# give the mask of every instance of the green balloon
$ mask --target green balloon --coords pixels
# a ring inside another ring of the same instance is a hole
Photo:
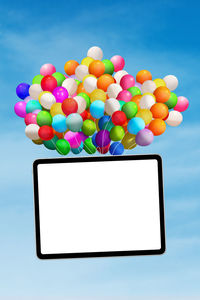
[[[59,72],[56,72],[51,75],[56,79],[57,83],[57,86],[61,86],[62,84],[62,83],[66,78],[63,74]]]
[[[163,104],[166,104],[169,109],[171,109],[175,107],[177,103],[178,99],[176,94],[172,92],[171,93],[169,100]]]
[[[127,102],[120,100],[119,99],[120,106],[120,110],[122,110],[123,105]]]
[[[103,65],[104,63],[105,69],[104,74],[108,74],[112,75],[114,72],[114,67],[113,63],[109,60],[108,59],[104,59],[103,61],[102,59]]]
[[[40,126],[46,125],[51,126],[52,122],[52,118],[51,114],[47,111],[40,111],[37,115],[37,124]]]
[[[41,80],[42,80],[44,76],[40,74],[38,75],[37,75],[33,78],[32,83],[33,84],[41,84]]]
[[[67,140],[63,139],[59,139],[58,141],[57,139],[56,145],[56,149],[59,154],[63,155],[67,155],[70,151],[70,144]]]
[[[56,143],[58,139],[59,138],[55,135],[52,139],[47,141],[43,141],[44,146],[48,149],[51,150],[55,150],[56,148]]]
[[[112,119],[108,120],[110,121],[104,123],[102,127],[103,130],[107,130],[110,131],[114,126],[113,122],[112,124]]]
[[[118,141],[122,140],[123,136],[124,138],[125,132],[125,131],[123,127],[121,126],[115,126],[111,129],[110,134],[110,139],[113,141]]]
[[[90,98],[86,93],[80,92],[82,93],[80,93],[76,96],[80,96],[84,98],[86,102],[86,109],[88,109],[91,103]]]
[[[137,104],[134,102],[130,102],[132,101],[125,103],[122,108],[122,110],[126,115],[127,119],[131,119],[132,118],[137,114],[138,108]]]
[[[141,95],[141,92],[139,88],[134,86],[135,87],[131,87],[127,89],[131,94],[133,97],[137,95]]]
[[[96,152],[96,148],[92,142],[92,138],[87,138],[84,142],[84,150],[89,154],[94,154]]]
[[[93,135],[96,130],[96,123],[95,125],[94,121],[88,119],[83,122],[82,131],[86,136],[89,136]]]

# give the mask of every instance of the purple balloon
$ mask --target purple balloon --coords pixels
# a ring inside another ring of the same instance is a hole
[[[73,75],[69,76],[71,78],[78,80],[78,79],[74,73]]]
[[[16,115],[22,118],[24,118],[26,115],[26,102],[22,101],[20,101],[16,103],[14,107],[14,108]]]
[[[32,112],[32,113],[37,115],[41,110],[42,109],[37,109]]]
[[[87,136],[83,133],[83,132],[79,132],[79,134],[81,138],[81,139],[83,142],[89,137]]]
[[[33,100],[31,96],[27,96],[24,100],[25,104],[26,103],[31,100]]]
[[[150,145],[153,141],[154,137],[153,132],[148,129],[145,128],[145,129],[140,130],[137,134],[135,140],[136,144],[140,145],[141,146],[146,146]]]
[[[65,99],[67,99],[69,94],[68,93],[67,89],[63,87],[59,87],[61,86],[57,87],[53,90],[53,95],[55,96],[56,100],[56,102],[62,103]]]
[[[16,89],[16,93],[17,95],[20,99],[25,99],[28,95],[29,97],[29,91],[30,85],[26,83],[22,83],[18,85]]]
[[[107,130],[100,130],[96,135],[96,136],[95,140],[97,145],[102,148],[103,147],[107,146],[111,141],[110,136],[110,132]]]
[[[141,91],[141,87],[142,85],[140,83],[136,82],[135,85],[135,87],[138,87]]]

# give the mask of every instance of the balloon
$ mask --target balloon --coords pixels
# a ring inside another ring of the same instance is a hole
[[[45,109],[50,110],[53,104],[56,103],[56,99],[54,95],[52,93],[48,92],[43,92],[41,93],[40,93],[39,97],[39,101],[40,103]]]
[[[153,116],[153,118],[164,119],[167,117],[168,113],[168,108],[166,104],[162,103],[156,103],[150,108],[152,109],[150,109]]]
[[[25,99],[28,95],[29,97],[29,91],[30,85],[26,83],[22,83],[18,85],[16,89],[16,93],[17,95],[20,99]]]
[[[104,116],[104,102],[103,102],[100,100],[95,100],[90,106],[90,112],[93,118],[98,119]]]
[[[80,65],[76,68],[75,73],[76,76],[81,82],[85,76],[89,74],[88,67],[89,66],[84,65]]]
[[[97,88],[97,79],[91,76],[87,78],[86,78],[83,85],[84,85],[85,90],[89,93],[93,93],[91,92]]]
[[[65,79],[62,83],[62,87],[63,87],[67,90],[69,95],[73,95],[77,90],[77,86],[78,87],[76,82],[75,79],[71,78],[69,78]]]
[[[45,125],[44,125],[40,127],[38,133],[39,137],[43,140],[45,141],[50,140],[52,139],[54,135],[53,128],[49,126]]]
[[[32,83],[33,84],[41,84],[41,80],[42,80],[44,76],[40,74],[38,75],[37,75],[33,78]]]
[[[161,119],[155,119],[151,121],[149,125],[148,129],[152,131],[152,133],[156,136],[160,135],[164,133],[166,129],[166,125],[164,121]]]
[[[178,80],[176,76],[172,75],[168,75],[164,77],[163,80],[165,81],[167,88],[171,91],[175,90],[178,86]]]
[[[58,114],[53,117],[52,126],[53,127],[55,131],[60,132],[65,132],[67,129],[66,117],[64,115]]]
[[[69,94],[66,88],[58,86],[59,87],[57,87],[53,90],[53,94],[56,100],[56,102],[60,102],[61,103],[66,99],[67,99]]]
[[[122,155],[124,151],[124,147],[123,144],[122,144],[119,142],[113,142],[110,147],[109,150],[110,154],[113,155]]]
[[[63,110],[64,114],[69,115],[72,113],[76,113],[78,109],[78,104],[76,100],[72,98],[67,98],[69,99],[65,99],[62,103],[61,108],[62,106],[62,112]]]
[[[138,72],[136,76],[136,81],[140,83],[141,84],[143,84],[145,81],[152,80],[152,76],[150,72],[147,70],[142,70]]]
[[[26,115],[26,104],[27,106],[26,102],[22,101],[20,101],[16,103],[14,107],[14,108],[16,115],[22,118],[24,118]]]
[[[121,91],[120,91],[117,97],[117,101],[118,100],[126,102],[129,102],[132,98],[132,97],[131,93],[127,90],[123,90]]]
[[[122,140],[125,134],[124,128],[121,126],[115,126],[111,129],[110,134],[110,139],[113,141],[118,141]]]
[[[59,72],[56,72],[51,75],[56,79],[57,82],[57,86],[61,86],[63,81],[66,79],[64,75],[63,74]]]
[[[101,147],[97,147],[97,151],[102,154],[105,154],[109,151],[110,145],[109,143],[107,146]]]
[[[29,94],[32,99],[37,100],[38,100],[39,95],[42,91],[41,85],[39,84],[32,84],[29,89]]]
[[[173,110],[175,111],[170,111],[169,114],[168,118],[166,119],[166,123],[169,125],[174,127],[180,125],[183,119],[183,117],[181,113],[182,112],[177,111]]]
[[[164,86],[161,86],[157,88],[156,89],[154,92],[154,96],[156,97],[156,101],[162,103],[163,103],[167,102],[170,98],[171,94],[169,89],[168,88]]]
[[[53,118],[54,116],[60,114],[65,115],[62,109],[63,102],[62,104],[60,103],[55,103],[51,106],[50,111],[50,113]]]
[[[87,56],[93,58],[95,60],[102,60],[103,56],[103,52],[102,49],[96,46],[94,46],[90,48],[87,53]]]
[[[111,83],[107,89],[107,93],[109,98],[117,98],[118,94],[122,91],[122,87],[118,84],[114,83],[112,85]]]
[[[99,77],[104,74],[105,70],[105,66],[103,62],[99,60],[93,60],[95,61],[91,62],[88,69],[90,74],[91,74],[98,78]]]
[[[141,130],[145,128],[145,123],[143,119],[138,117],[136,117],[132,118],[128,123],[128,127],[127,125],[128,132],[130,132],[130,133],[135,135]]]
[[[110,59],[114,66],[114,71],[117,72],[123,69],[125,64],[124,58],[123,57],[119,55],[116,55],[114,56]]]
[[[79,96],[80,96],[85,99],[86,105],[86,109],[88,109],[91,103],[90,98],[86,93],[82,92],[76,95]]]
[[[99,130],[101,131],[97,132],[95,139],[96,144],[100,147],[104,147],[108,145],[108,143],[109,145],[111,140],[110,137],[110,132],[107,130]]]
[[[77,148],[81,145],[82,139],[81,141],[81,136],[79,132],[75,132],[69,131],[65,133],[64,139],[67,140],[69,143],[71,148]]]
[[[89,136],[93,135],[96,130],[96,125],[94,121],[90,120],[86,120],[83,122],[82,131],[85,135]]]
[[[50,113],[46,111],[40,111],[37,115],[37,123],[40,127],[44,125],[46,125],[51,126],[52,122],[52,117]]]
[[[27,125],[25,129],[25,133],[28,138],[32,140],[38,140],[40,138],[39,133],[39,131],[40,127],[36,124],[31,124]]]
[[[123,76],[120,81],[120,84],[123,90],[126,90],[134,86],[135,84],[135,79],[132,75],[128,74],[127,74]]]
[[[114,76],[114,78],[116,81],[116,83],[120,84],[120,81],[123,76],[129,73],[124,70],[119,70],[121,71],[116,72]]]
[[[107,59],[105,59],[101,62],[103,62],[105,69],[104,73],[107,74],[108,74],[112,75],[114,72],[114,67],[113,63],[109,60]]]
[[[83,145],[84,145],[82,141],[80,145],[78,148],[71,148],[71,152],[77,155],[77,154],[81,153],[83,149]]]
[[[112,116],[112,114],[116,111],[120,110],[120,106],[119,101],[113,98],[108,99],[105,103],[105,111],[108,115]]]
[[[110,121],[111,119],[111,117],[106,115],[105,115],[99,119],[98,124],[100,130],[104,129],[103,128],[103,125]]]
[[[40,74],[44,76],[51,75],[56,72],[56,69],[52,64],[48,63],[43,65],[42,66],[40,69]]]
[[[137,104],[133,102],[128,102],[124,104],[122,108],[122,110],[125,114],[127,118],[127,119],[131,119],[131,118],[135,117],[136,114],[138,110]]]
[[[94,59],[90,57],[84,57],[86,58],[82,59],[81,63],[82,65],[86,65],[88,68],[90,64],[93,60],[94,62]]]
[[[117,111],[113,113],[112,116],[112,121],[114,125],[120,125],[120,126],[124,125],[127,121],[126,114],[122,111]]]
[[[75,74],[75,72],[76,68],[80,65],[79,64],[77,61],[73,60],[70,60],[66,62],[64,68],[65,71],[67,75],[70,75],[68,76]]]
[[[67,155],[70,151],[70,143],[65,139],[60,139],[56,141],[56,149],[59,154],[63,155]]]
[[[96,148],[92,142],[92,138],[87,138],[84,142],[84,150],[89,154],[94,154],[96,152]]]
[[[28,113],[28,115],[27,113],[24,120],[26,125],[33,124],[37,124],[37,114],[32,113]]]
[[[157,88],[161,86],[166,86],[166,84],[164,80],[160,78],[155,79],[153,80],[156,85]]]
[[[103,90],[99,89],[95,89],[90,95],[90,99],[91,103],[95,101],[96,100],[100,100],[104,102],[106,101],[106,94]]]
[[[189,102],[187,98],[182,96],[179,96],[177,100],[177,102],[175,106],[174,105],[174,110],[181,112],[185,111],[185,109],[186,111],[189,105]]]
[[[155,104],[155,98],[154,98],[152,94],[152,96],[150,95],[143,95],[140,100],[139,104],[141,109],[150,109],[152,106],[153,105]]]
[[[98,89],[102,89],[105,93],[106,92],[108,88],[111,84],[115,83],[115,79],[109,74],[105,74],[101,76],[100,76],[97,81],[97,87]]]
[[[26,113],[30,113],[34,111],[35,110],[39,109],[42,110],[42,107],[38,101],[34,100],[30,100],[26,105]]]
[[[78,108],[77,112],[80,114],[81,113],[85,111],[86,107],[86,102],[84,98],[85,97],[77,96],[73,98],[75,99],[74,100],[77,102]]]
[[[145,125],[147,125],[151,122],[152,118],[152,112],[150,110],[146,109],[141,109],[137,112],[136,117],[139,117],[143,119],[145,123]],[[168,110],[167,111],[168,113]]]
[[[48,140],[44,141],[46,140],[43,141],[44,146],[48,149],[51,150],[55,150],[56,148],[56,142],[58,141],[58,137],[55,135],[52,139]]]
[[[140,109],[140,102],[142,95],[137,95],[133,97],[132,98],[130,101],[136,103],[138,110]]]
[[[151,80],[148,80],[144,82],[141,87],[141,91],[143,94],[146,93],[153,93],[157,87],[156,86],[155,82]]]
[[[177,103],[178,99],[175,93],[171,92],[171,94],[169,99],[166,103],[165,101],[165,106],[166,104],[168,108],[171,109],[175,107]]]
[[[129,150],[135,148],[137,145],[135,141],[136,135],[130,134],[132,133],[127,132],[124,136],[121,142],[123,144],[124,148]]]
[[[81,115],[77,113],[73,113],[69,115],[68,116],[66,120],[67,127],[70,131],[75,132],[77,132],[81,130],[83,124],[83,120],[81,116],[79,116]]]
[[[140,145],[141,146],[146,146],[150,145],[153,141],[154,137],[153,132],[148,129],[145,128],[141,130],[137,133],[135,140],[136,144]]]
[[[141,91],[138,87],[134,86],[127,89],[131,94],[133,98],[135,96],[137,95],[141,95]]]
[[[54,77],[50,75],[46,75],[41,81],[41,86],[42,90],[47,91],[53,92],[53,91],[57,86],[57,81]]]

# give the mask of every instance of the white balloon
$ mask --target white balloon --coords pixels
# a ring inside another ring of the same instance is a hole
[[[142,94],[147,93],[153,93],[157,87],[154,81],[150,80],[145,81],[142,85],[141,88],[141,90]]]
[[[94,46],[90,48],[87,53],[87,56],[92,58],[96,60],[102,60],[103,56],[103,52],[102,49],[96,46]]]
[[[107,99],[105,102],[105,111],[108,115],[112,116],[112,115],[115,111],[119,111],[120,109],[120,104],[118,100],[113,98],[109,98],[111,99]]]
[[[123,76],[128,74],[129,73],[124,70],[119,70],[121,71],[116,72],[114,76],[114,79],[117,81],[115,82],[119,84],[121,79]]]
[[[53,94],[49,92],[45,92],[40,98],[40,102],[41,104],[44,108],[49,110],[54,103],[56,103],[56,99]]]
[[[95,89],[97,88],[97,78],[96,78],[92,76],[89,77],[87,77],[84,81],[84,85],[83,83],[84,87],[84,89],[89,93],[90,93]]]
[[[88,67],[89,66],[84,65],[81,65],[77,66],[77,67],[75,71],[75,74],[78,79],[78,80],[82,81],[85,76],[89,74]]]
[[[163,80],[165,81],[167,88],[171,91],[172,91],[176,89],[178,85],[178,80],[176,76],[172,75],[168,75],[164,77]]]
[[[77,86],[78,87],[76,82],[75,79],[71,78],[66,78],[62,83],[62,87],[66,88],[69,94],[69,95],[73,95],[77,90]]]
[[[36,124],[31,124],[27,125],[25,129],[25,133],[28,138],[32,140],[38,140],[40,138],[38,134],[39,129],[40,127]]]
[[[30,97],[34,100],[38,100],[38,98],[39,94],[43,91],[40,84],[32,84],[29,89],[29,93]]]
[[[170,111],[169,114],[168,119],[167,117],[166,122],[169,126],[173,126],[174,127],[180,125],[183,120],[183,117],[181,113],[177,111]]]
[[[117,98],[117,97],[119,93],[120,92],[122,91],[122,87],[118,84],[116,83],[112,83],[114,84],[110,84],[107,89],[107,93],[109,98]]]
[[[155,105],[155,100],[153,96],[149,95],[143,95],[140,100],[139,104],[141,109],[149,109],[151,108],[154,103]]]
[[[74,99],[77,103],[78,104],[78,108],[77,113],[81,114],[81,113],[85,111],[86,107],[86,102],[84,98],[80,96],[75,96]]]

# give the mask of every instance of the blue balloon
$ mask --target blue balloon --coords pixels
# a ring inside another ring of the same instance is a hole
[[[82,141],[80,145],[78,148],[71,148],[71,152],[75,154],[79,154],[83,149],[84,144],[83,143]]]
[[[103,130],[103,126],[104,124],[109,122],[110,120],[111,122],[111,117],[106,115],[102,117],[101,117],[98,122],[98,125],[100,130]]]
[[[110,154],[113,155],[122,155],[124,151],[124,146],[119,142],[113,142],[110,147],[109,150]]]
[[[26,113],[29,114],[27,113],[32,113],[33,111],[38,109],[42,110],[42,106],[40,105],[39,101],[35,100],[31,100],[27,102],[26,109]]]
[[[66,117],[60,114],[59,114],[57,115],[56,115],[53,117],[52,126],[57,132],[65,132],[67,130]]]
[[[145,123],[143,119],[138,117],[135,117],[131,119],[128,123],[127,129],[129,133],[130,132],[132,134],[136,135],[139,131],[145,128]]]
[[[95,147],[99,147],[98,146],[95,139],[96,139],[97,131],[94,135],[93,133],[92,140],[92,142]]]
[[[29,91],[30,85],[26,83],[22,83],[18,85],[16,89],[16,93],[17,95],[20,99],[25,99],[28,95],[29,97]]]
[[[103,102],[100,100],[95,100],[90,106],[90,112],[93,118],[98,119],[102,117],[103,115],[104,117],[104,106],[105,106],[104,102]]]

